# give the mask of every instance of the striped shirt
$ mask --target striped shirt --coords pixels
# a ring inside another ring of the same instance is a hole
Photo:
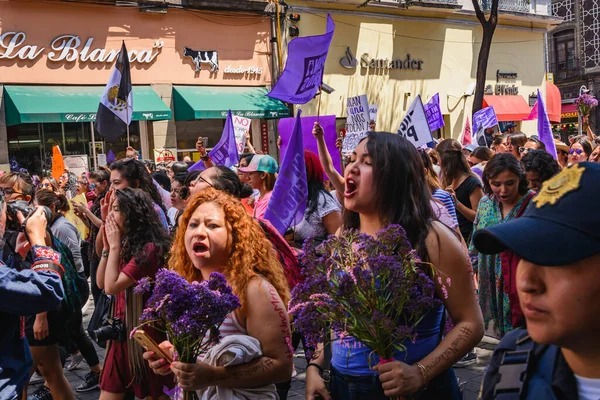
[[[246,335],[247,333],[246,329],[242,326],[237,317],[235,311],[229,313],[222,324],[219,329],[221,336],[222,337],[234,335]],[[204,341],[208,340],[210,336],[210,330],[205,334]]]
[[[451,195],[447,192],[441,189],[436,189],[433,193],[433,198],[437,200],[446,208],[448,212],[455,222],[457,225],[458,223],[457,216],[455,207],[453,199]]]

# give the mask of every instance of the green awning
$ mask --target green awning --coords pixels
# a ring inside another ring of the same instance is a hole
[[[180,121],[200,119],[222,119],[226,118],[228,110],[231,110],[233,115],[249,118],[256,118],[271,119],[289,117],[290,113],[288,108],[280,101],[266,96],[268,89],[261,87],[230,87],[208,86],[174,86],[173,93],[175,116],[175,120]]]
[[[104,87],[96,86],[16,86],[6,85],[4,89],[4,97],[7,126],[28,123],[81,122],[91,122],[95,121],[99,103]],[[136,121],[145,120],[166,120],[171,119],[172,113],[170,109],[160,98],[150,86],[133,86],[133,113],[132,120]]]

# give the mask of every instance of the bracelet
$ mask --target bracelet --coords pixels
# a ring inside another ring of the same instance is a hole
[[[318,369],[320,373],[322,373],[324,372],[324,368],[316,363],[312,363],[312,362],[307,365],[307,369],[312,366]]]
[[[210,155],[206,154],[205,156],[201,156],[200,159],[204,162],[211,160],[211,159]]]
[[[50,261],[58,264],[61,260],[60,258],[60,254],[50,247],[46,246],[34,245],[31,249],[34,261]]]
[[[429,382],[429,375],[426,369],[422,364],[418,363],[414,364],[419,368],[420,373],[423,379],[424,385],[422,386],[427,386],[427,385]]]
[[[104,258],[108,258],[109,256],[109,252],[105,250],[102,250],[101,257]]]

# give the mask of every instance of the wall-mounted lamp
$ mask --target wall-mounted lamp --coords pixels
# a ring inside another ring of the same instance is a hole
[[[538,93],[533,92],[530,96],[529,94],[529,106],[532,107],[534,106],[538,99],[537,94]]]
[[[291,25],[289,28],[289,36],[291,37],[295,37],[299,36],[299,28],[295,25]]]

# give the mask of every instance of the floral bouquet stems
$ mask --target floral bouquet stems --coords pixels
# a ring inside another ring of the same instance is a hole
[[[189,283],[176,273],[162,268],[157,274],[154,282],[147,278],[140,280],[135,289],[136,293],[143,294],[151,293],[140,319],[141,324],[138,328],[147,325],[167,334],[176,351],[174,359],[186,363],[196,363],[198,356],[206,352],[220,341],[219,328],[228,314],[240,306],[239,298],[233,294],[223,275],[218,273],[212,273],[207,281]],[[184,392],[184,400],[192,400],[197,398],[196,392]]]
[[[450,280],[442,281],[430,264],[423,263],[412,248],[403,227],[391,224],[373,237],[348,229],[338,237],[332,236],[316,248],[308,241],[304,247],[304,263],[303,274],[306,278],[304,282],[297,285],[292,292],[289,311],[293,318],[294,327],[304,334],[307,345],[316,348],[331,328],[340,340],[350,335],[371,349],[383,363],[393,361],[397,351],[406,351],[406,343],[416,340],[416,327],[430,310],[441,305],[441,299],[436,298],[435,281],[436,277],[446,297]]]
[[[593,96],[589,94],[585,93],[579,96],[575,101],[575,103],[578,109],[578,112],[581,116],[583,121],[587,119],[595,107],[596,108],[598,105],[598,100]],[[581,127],[587,129],[587,122],[582,122],[585,126]]]

